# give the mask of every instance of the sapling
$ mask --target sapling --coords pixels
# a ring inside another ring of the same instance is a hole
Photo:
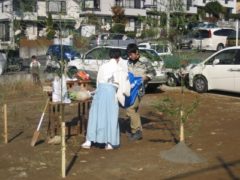
[[[161,101],[157,104],[154,106],[159,110],[160,110],[166,115],[174,117],[178,119],[179,119],[180,126],[179,141],[181,142],[185,140],[184,131],[184,126],[185,122],[189,119],[189,117],[196,109],[199,103],[199,99],[197,97],[190,105],[186,105],[186,103],[184,100],[185,93],[184,91],[184,87],[186,84],[186,77],[185,69],[187,62],[186,60],[182,60],[181,63],[181,67],[179,73],[181,80],[180,78],[181,90],[181,100],[178,102],[177,102],[172,99],[168,97],[166,97]]]
[[[197,108],[199,103],[199,99],[197,98],[191,103],[188,106],[184,100],[185,92],[184,94],[183,78],[181,78],[181,100],[177,102],[172,98],[168,97],[163,98],[163,100],[158,103],[155,107],[163,112],[163,114],[174,117],[178,119],[180,124],[179,141],[179,143],[175,145],[172,149],[165,151],[161,152],[161,157],[167,160],[180,163],[199,163],[205,161],[197,155],[185,144],[184,127],[185,124],[189,118],[189,117]]]
[[[189,105],[184,105],[182,99],[181,102],[177,102],[173,99],[169,97],[164,97],[163,100],[156,104],[155,107],[157,110],[161,110],[162,113],[168,116],[170,116],[179,119],[180,126],[179,137],[179,141],[185,141],[184,130],[184,125],[187,121],[188,120],[190,115],[195,111],[199,103],[199,99],[197,98]],[[183,97],[182,98],[183,100]]]

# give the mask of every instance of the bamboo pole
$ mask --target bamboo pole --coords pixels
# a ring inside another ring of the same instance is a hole
[[[62,178],[65,178],[66,176],[66,153],[65,155],[66,151],[65,138],[65,122],[61,122],[61,128],[62,134],[61,132],[62,136],[61,138],[62,144],[61,142],[62,148],[61,148],[62,150]]]
[[[183,88],[184,84],[183,78],[181,75],[181,103],[180,118],[180,142],[184,142],[184,137],[185,139],[184,134],[184,124],[183,120],[184,116],[184,110],[183,106],[184,100],[184,86]]]
[[[184,129],[183,116],[183,110],[181,110],[180,113],[180,119],[181,117],[180,126],[180,142],[183,142],[184,140]]]
[[[4,123],[4,141],[7,145],[8,141],[8,136],[7,121],[7,106],[8,105],[4,104],[3,109]]]

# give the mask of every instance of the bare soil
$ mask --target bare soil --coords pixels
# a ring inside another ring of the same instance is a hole
[[[123,109],[120,114],[121,134],[121,146],[118,150],[107,151],[104,149],[94,147],[89,150],[81,149],[80,145],[84,140],[84,135],[72,136],[66,140],[67,146],[66,160],[67,170],[67,179],[98,180],[125,180],[146,179],[150,180],[171,179],[240,179],[240,146],[239,135],[240,119],[237,114],[240,108],[240,100],[238,96],[234,95],[223,95],[214,93],[198,94],[192,91],[186,90],[183,97],[179,88],[164,88],[155,93],[146,94],[143,99],[139,111],[142,118],[144,138],[142,140],[134,142],[129,141],[124,131],[129,122],[124,120],[125,117]],[[48,114],[46,114],[41,130],[41,134],[38,143],[34,148],[30,146],[31,139],[41,115],[46,99],[46,95],[42,93],[41,88],[36,88],[35,91],[27,92],[15,92],[6,96],[0,104],[7,103],[8,107],[8,127],[9,143],[5,145],[2,136],[0,146],[0,179],[4,180],[25,179],[48,179],[50,180],[61,179],[61,145],[50,145],[46,143],[47,134]],[[206,160],[204,163],[192,164],[186,164],[170,162],[161,158],[160,153],[174,147],[178,141],[178,127],[176,121],[159,110],[154,109],[152,105],[167,96],[175,99],[176,102],[183,100],[185,105],[190,104],[198,97],[200,103],[195,112],[191,115],[186,123],[185,128],[186,143],[193,151]],[[66,116],[65,120],[68,121],[77,116],[74,108],[70,108],[66,111]],[[0,128],[3,133],[3,119],[1,115]]]

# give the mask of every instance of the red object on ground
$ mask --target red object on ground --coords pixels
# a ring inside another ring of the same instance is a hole
[[[75,75],[83,80],[89,80],[90,78],[89,74],[88,74],[84,71],[80,71],[76,73],[77,74]]]

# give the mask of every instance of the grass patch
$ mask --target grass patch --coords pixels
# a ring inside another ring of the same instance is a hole
[[[32,81],[26,80],[19,80],[17,81],[8,81],[2,84],[0,84],[0,99],[1,103],[3,103],[7,101],[11,101],[11,99],[19,97],[24,97],[26,98],[36,96],[43,96],[44,94],[43,90],[42,90],[41,86],[37,86],[32,83]]]

